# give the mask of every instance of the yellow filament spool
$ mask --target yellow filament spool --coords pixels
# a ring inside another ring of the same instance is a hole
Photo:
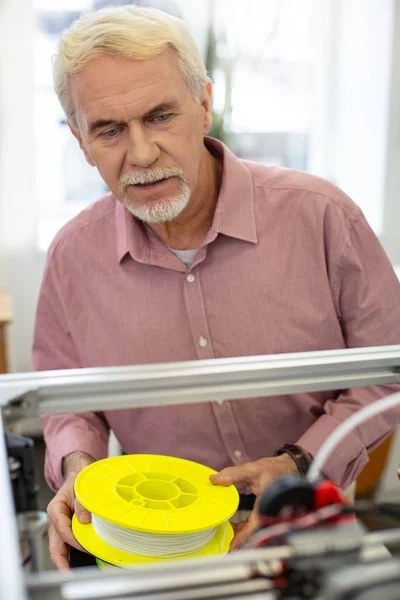
[[[98,530],[104,530],[113,525],[124,530],[125,537],[132,530],[132,537],[143,535],[144,540],[151,539],[156,547],[159,540],[161,547],[167,540],[178,541],[190,537],[207,537],[209,529],[212,537],[203,547],[194,552],[173,556],[178,558],[227,553],[234,533],[228,520],[236,511],[240,500],[235,486],[223,487],[213,485],[208,477],[216,472],[203,465],[183,459],[157,455],[125,455],[99,461],[88,466],[78,476],[75,483],[76,498],[93,516]],[[137,564],[170,559],[153,556],[134,554],[112,546],[96,533],[93,523],[81,524],[74,515],[72,522],[73,533],[83,548],[105,563],[126,567]]]

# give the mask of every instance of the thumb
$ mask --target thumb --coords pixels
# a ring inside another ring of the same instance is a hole
[[[233,467],[228,467],[222,470],[218,473],[210,476],[211,482],[216,485],[227,486],[238,483],[246,482],[248,477],[248,473],[245,465],[241,466]]]
[[[86,524],[91,522],[91,513],[86,510],[79,502],[76,498],[74,504],[74,511],[79,522],[83,524]]]

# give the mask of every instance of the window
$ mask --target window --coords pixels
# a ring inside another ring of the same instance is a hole
[[[307,168],[308,146],[308,136],[311,122],[313,99],[315,92],[315,68],[316,46],[312,30],[314,22],[315,0],[283,0],[243,2],[239,0],[220,0],[215,7],[215,31],[220,47],[220,63],[225,70],[220,68],[216,70],[215,87],[216,107],[225,111],[230,145],[239,156],[263,162],[303,169]],[[231,86],[227,94],[226,85]]]

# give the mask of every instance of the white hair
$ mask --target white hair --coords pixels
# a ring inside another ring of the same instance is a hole
[[[91,59],[102,54],[144,60],[153,58],[169,48],[175,52],[182,76],[195,100],[199,102],[202,89],[207,81],[207,73],[199,50],[194,42],[188,27],[182,20],[155,9],[130,5],[119,7],[112,7],[85,13],[61,34],[56,54],[53,58],[53,74],[55,90],[67,118],[73,127],[77,127],[69,85],[69,77],[80,72]]]
[[[160,167],[155,167],[150,170],[141,170],[122,175],[119,181],[119,197],[131,214],[140,220],[148,224],[164,223],[175,219],[186,207],[190,201],[191,191],[183,171],[177,167],[162,168]],[[150,204],[144,203],[134,203],[128,196],[126,192],[129,186],[155,183],[175,176],[179,180],[181,189],[179,194],[169,198],[168,202],[154,202]]]

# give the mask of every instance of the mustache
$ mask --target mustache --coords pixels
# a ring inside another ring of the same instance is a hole
[[[121,176],[119,182],[120,189],[123,194],[128,186],[141,184],[143,185],[156,183],[164,179],[175,177],[179,179],[183,183],[187,183],[186,178],[182,170],[176,167],[163,168],[159,167],[156,167],[150,170],[143,170],[125,174]]]

